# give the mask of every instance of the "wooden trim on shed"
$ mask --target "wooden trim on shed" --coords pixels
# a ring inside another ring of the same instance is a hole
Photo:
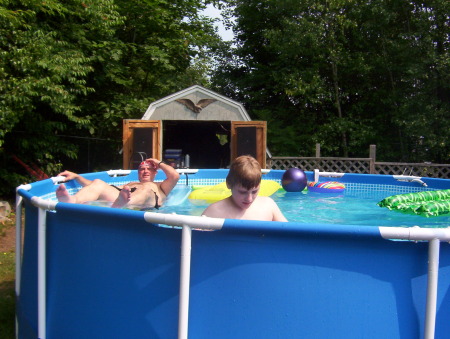
[[[134,130],[141,128],[151,128],[151,134],[148,139],[151,140],[151,155],[147,156],[158,159],[162,159],[162,148],[161,144],[162,136],[162,124],[160,120],[139,120],[123,119],[123,169],[132,169],[130,165],[134,153],[138,151],[134,149]]]
[[[254,156],[260,164],[262,169],[266,169],[266,149],[267,127],[267,121],[231,121],[231,162],[238,156],[248,154]],[[247,148],[244,152],[240,150],[239,139],[239,133],[243,131],[246,128],[253,128],[256,130],[254,132],[255,140],[250,140],[250,150]]]

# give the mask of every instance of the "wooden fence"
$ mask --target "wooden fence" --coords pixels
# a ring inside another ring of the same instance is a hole
[[[370,145],[370,158],[350,158],[328,157],[320,157],[320,145],[316,145],[316,157],[272,157],[267,159],[267,168],[272,169],[279,169],[283,170],[296,167],[306,171],[312,171],[316,169],[327,172],[339,172],[369,174],[406,175],[414,176],[450,179],[450,164],[414,163],[388,162],[376,162],[376,145]]]

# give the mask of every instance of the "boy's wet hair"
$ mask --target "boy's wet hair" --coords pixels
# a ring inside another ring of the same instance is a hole
[[[226,180],[227,185],[230,189],[236,185],[240,185],[245,188],[249,190],[260,185],[261,180],[262,176],[261,167],[259,163],[256,159],[251,156],[247,155],[243,155],[236,158],[232,163],[228,174]]]

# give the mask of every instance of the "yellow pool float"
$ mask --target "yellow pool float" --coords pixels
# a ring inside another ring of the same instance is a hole
[[[225,181],[221,183],[216,185],[210,186],[203,186],[200,188],[195,188],[191,193],[188,198],[194,201],[199,200],[203,203],[212,203],[226,198],[231,195],[231,190],[227,188]],[[271,180],[262,180],[261,182],[259,194],[261,196],[269,196],[273,194],[277,191],[283,187],[275,181]]]

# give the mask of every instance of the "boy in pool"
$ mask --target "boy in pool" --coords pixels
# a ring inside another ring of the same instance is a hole
[[[288,221],[286,219],[273,199],[269,197],[258,196],[262,176],[261,167],[257,160],[250,156],[245,155],[237,158],[232,163],[226,179],[227,186],[231,191],[231,196],[220,201],[214,203],[207,207],[203,213],[204,216],[220,218],[273,221]]]
[[[75,194],[71,196],[63,183],[55,191],[59,202],[76,203],[83,203],[91,201],[102,200],[112,202],[112,207],[117,208],[133,205],[156,208],[160,207],[170,192],[178,182],[179,174],[173,167],[159,160],[150,158],[140,164],[138,171],[139,182],[132,182],[120,187],[113,186],[99,179],[89,180],[75,173],[66,170],[58,175],[66,177],[66,181],[74,179],[84,187]],[[158,168],[162,169],[166,175],[166,179],[162,182],[155,183],[154,181]]]

